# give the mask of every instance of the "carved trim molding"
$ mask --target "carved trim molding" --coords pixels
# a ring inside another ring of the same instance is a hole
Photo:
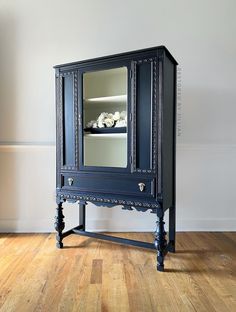
[[[163,58],[159,56],[159,60],[158,65],[159,66],[158,71],[159,78],[158,79],[158,108],[157,106],[158,113],[158,117],[156,125],[158,133],[157,135],[158,139],[158,148],[157,146],[159,153],[157,163],[157,193],[160,194],[162,193],[162,174],[161,170],[162,166],[162,120],[162,114],[161,114],[163,107],[162,108],[163,102],[163,92],[162,88],[163,80],[162,82],[163,70]]]
[[[60,89],[59,103],[60,131],[59,130],[60,143],[61,149],[60,147],[61,153],[61,168],[65,170],[76,170],[77,168],[78,154],[77,141],[78,143],[77,132],[76,130],[74,136],[75,142],[75,165],[63,165],[64,161],[63,156],[63,144],[64,140],[63,133],[62,128],[63,130],[63,121],[64,123],[63,116],[63,78],[72,75],[73,79],[73,97],[74,121],[75,131],[76,129],[77,123],[75,117],[77,110],[76,111],[77,103],[78,83],[78,76],[77,71],[73,70],[74,71],[69,71],[60,73],[59,80],[60,78],[60,84],[59,91]]]
[[[63,142],[64,138],[63,133],[63,113],[62,115],[63,109],[63,98],[62,93],[63,95],[63,76],[61,75],[59,75],[59,93],[58,97],[59,101],[58,106],[59,115],[57,117],[59,120],[59,124],[58,128],[59,132],[58,139],[59,139],[60,153],[57,155],[60,155],[60,160],[59,158],[60,163],[60,167],[62,167],[63,161]]]
[[[78,72],[74,72],[74,80],[73,97],[74,101],[73,105],[74,109],[74,132],[75,130],[74,136],[75,142],[74,140],[75,152],[75,167],[78,168]]]
[[[153,203],[143,202],[124,200],[116,199],[100,197],[96,197],[91,195],[82,195],[64,194],[59,192],[58,194],[57,192],[57,197],[62,201],[67,201],[65,200],[77,202],[78,201],[88,201],[96,204],[96,202],[101,203],[107,204],[122,205],[134,207],[145,208],[150,209],[159,208],[161,207],[159,203]]]
[[[157,162],[157,119],[157,58],[154,58],[153,63],[153,96],[152,115],[152,158],[152,166],[153,172],[156,172]]]
[[[127,206],[123,206],[122,209],[125,210],[131,211],[135,209],[136,211],[141,212],[145,212],[149,209],[151,209],[150,213],[156,213],[156,209],[158,208],[147,208],[139,207]]]
[[[157,62],[157,57],[152,57],[154,58],[141,59],[133,62],[133,77],[132,100],[133,123],[132,139],[133,153],[133,172],[142,173],[156,173],[157,161],[157,122],[156,124],[157,118]],[[152,152],[152,169],[141,169],[136,167],[136,152],[137,154],[136,147],[136,110],[137,96],[136,98],[137,90],[137,66],[143,63],[152,63],[152,84],[153,88],[152,93]]]
[[[132,133],[132,137],[131,141],[132,145],[132,150],[133,170],[131,171],[136,172],[136,96],[137,88],[136,84],[137,70],[137,61],[134,61],[133,64],[133,75],[132,94],[132,112],[133,116],[132,120],[133,122]]]

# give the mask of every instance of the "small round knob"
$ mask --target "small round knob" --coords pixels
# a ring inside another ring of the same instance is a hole
[[[68,183],[70,187],[73,183],[73,178],[68,178]]]
[[[141,182],[142,183],[138,183],[139,188],[141,192],[143,192],[145,188],[145,184]]]

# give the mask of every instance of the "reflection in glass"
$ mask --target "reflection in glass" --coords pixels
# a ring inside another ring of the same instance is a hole
[[[125,67],[111,69],[84,73],[83,78],[83,111],[84,145],[84,166],[119,167],[123,168],[127,167],[127,68]]]

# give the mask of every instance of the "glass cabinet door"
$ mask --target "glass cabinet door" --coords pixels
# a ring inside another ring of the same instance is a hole
[[[128,82],[127,75],[127,67],[123,66],[123,67],[94,71],[85,72],[83,76],[83,166],[109,167],[127,168],[127,86]]]

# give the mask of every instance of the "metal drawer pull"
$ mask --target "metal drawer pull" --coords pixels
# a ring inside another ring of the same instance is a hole
[[[72,186],[73,182],[73,178],[68,178],[68,182],[69,186]]]
[[[145,184],[141,182],[141,183],[138,184],[140,191],[143,192],[145,188]]]

